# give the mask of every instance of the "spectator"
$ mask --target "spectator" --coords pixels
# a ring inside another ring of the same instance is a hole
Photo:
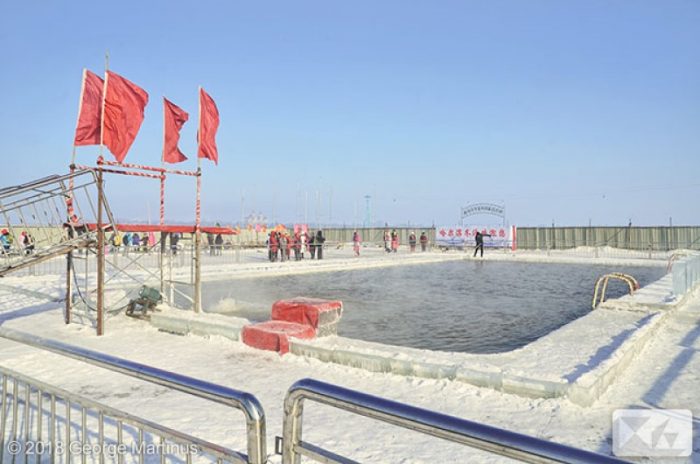
[[[310,239],[309,240],[309,248],[312,261],[315,257],[316,251],[315,239],[315,236],[312,234]]]
[[[278,239],[277,234],[274,230],[270,232],[269,239],[269,261],[273,262],[277,261],[278,247]]]
[[[138,233],[137,234],[136,232],[132,234],[131,241],[131,245],[133,246],[134,250],[135,251],[139,251],[141,244],[141,239]]]
[[[11,235],[10,235],[8,230],[7,229],[3,229],[0,235],[0,244],[2,245],[2,249],[4,253],[8,253],[10,250],[12,243]]]
[[[353,238],[352,236],[353,244],[353,249],[355,256],[359,257],[360,255],[360,247],[361,239],[360,235],[356,229],[353,233]]]
[[[124,234],[123,240],[122,242],[125,248],[125,251],[128,253],[130,245],[132,244],[132,235],[129,231]]]
[[[176,256],[178,249],[178,243],[180,239],[180,234],[176,232],[172,232],[174,233],[170,233],[170,245],[171,253]]]
[[[282,262],[286,261],[288,257],[287,252],[288,254],[288,239],[286,235],[280,232],[278,236],[279,238],[280,258]]]
[[[399,239],[398,232],[394,228],[391,233],[391,249],[395,254],[398,250],[399,244]]]
[[[417,240],[415,232],[411,231],[409,237],[409,241],[410,251],[411,253],[415,252],[416,248]]]
[[[317,259],[321,260],[323,257],[323,244],[325,241],[322,230],[318,230],[315,239],[315,245],[317,248],[316,255],[317,253]]]
[[[419,241],[420,241],[421,247],[421,251],[424,252],[426,251],[428,242],[428,238],[424,230],[421,234]]]
[[[211,256],[215,255],[215,249],[214,236],[215,235],[208,231],[207,236],[207,243],[209,247],[209,251]]]
[[[301,259],[304,259],[305,249],[306,251],[308,239],[308,235],[306,231],[302,231],[300,235],[300,241]]]
[[[292,247],[294,251],[294,255],[295,261],[299,261],[301,258],[301,235],[299,231],[298,231],[293,234],[291,241],[292,243]]]
[[[222,255],[223,245],[224,241],[222,236],[220,233],[216,235],[215,240],[216,254],[218,255]]]

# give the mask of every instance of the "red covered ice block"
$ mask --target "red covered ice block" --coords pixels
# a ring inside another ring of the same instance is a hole
[[[272,307],[272,320],[293,322],[310,326],[315,328],[326,325],[336,324],[340,318],[342,313],[342,302],[335,300],[328,300],[312,298],[297,297],[292,299],[280,300],[274,303]]]
[[[310,339],[314,338],[316,333],[313,327],[306,325],[283,321],[268,321],[260,323],[244,326],[242,333],[242,341],[247,345],[255,348],[272,351],[276,351],[282,354],[289,352],[289,337],[294,337],[304,339]]]

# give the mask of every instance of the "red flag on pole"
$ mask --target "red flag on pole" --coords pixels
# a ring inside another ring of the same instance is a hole
[[[113,154],[118,162],[123,161],[139,130],[144,118],[144,110],[148,100],[148,94],[135,84],[111,71],[107,71],[106,82],[106,90],[104,99],[103,142]]]
[[[102,109],[102,98],[104,82],[100,77],[88,70],[84,68],[80,103],[74,143],[75,146],[94,145],[100,145],[100,136]]]
[[[211,97],[200,87],[200,98],[199,105],[200,109],[198,135],[198,158],[206,158],[211,160],[218,164],[218,153],[215,138],[219,123],[219,113],[215,103]]]
[[[180,136],[180,130],[189,117],[188,113],[183,110],[165,98],[163,98],[164,104],[164,136],[163,161],[169,163],[178,163],[186,160],[188,158],[178,149],[178,143]]]

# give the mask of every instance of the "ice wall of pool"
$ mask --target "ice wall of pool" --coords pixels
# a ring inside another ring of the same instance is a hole
[[[675,293],[672,273],[644,287],[633,295],[609,300],[597,309],[562,326],[528,345],[508,352],[493,354],[475,354],[436,351],[389,345],[339,336],[311,341],[292,340],[290,350],[294,354],[372,371],[431,378],[444,378],[521,395],[539,397],[567,397],[573,402],[584,405],[593,403],[627,366],[668,317],[687,310],[683,304],[691,292],[697,290],[698,285],[690,286],[682,296]],[[194,315],[180,311],[167,311],[153,316],[152,322],[163,329],[178,333],[218,334],[236,340],[247,319],[211,314]]]
[[[670,274],[637,291],[634,295],[608,301],[602,306],[522,348],[505,353],[485,354],[450,353],[391,346],[340,337],[324,340],[306,341],[294,340],[290,349],[294,354],[372,371],[433,378],[446,378],[519,395],[538,397],[566,397],[577,404],[586,405],[593,403],[622,372],[668,317],[676,311],[683,311],[684,298],[674,298],[673,293],[672,275]]]

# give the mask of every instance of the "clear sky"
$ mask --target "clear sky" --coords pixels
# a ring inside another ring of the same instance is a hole
[[[216,101],[221,115],[218,168],[204,159],[203,219],[235,223],[255,209],[272,221],[360,224],[365,216],[365,195],[371,195],[372,220],[397,224],[457,224],[460,206],[479,201],[505,202],[510,223],[522,225],[626,225],[629,220],[638,225],[700,224],[700,1],[378,1],[115,1],[0,1],[0,187],[67,171],[71,154],[83,67],[102,75],[108,50],[111,69],[143,87],[151,95],[146,118],[126,161],[159,165],[162,139],[162,95],[191,113],[182,131],[181,149],[191,158],[180,167],[195,168],[198,85],[202,85]],[[113,210],[122,218],[157,218],[158,186],[154,181],[110,177],[107,186]],[[194,185],[191,179],[173,179],[168,186],[168,221],[192,220]],[[79,148],[78,162],[93,164],[99,148]]]

